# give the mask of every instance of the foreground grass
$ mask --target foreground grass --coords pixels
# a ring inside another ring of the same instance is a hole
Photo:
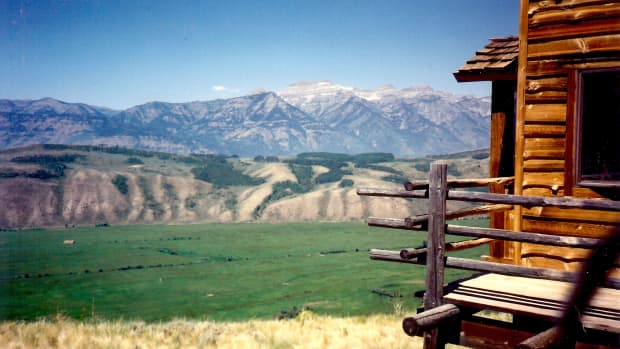
[[[147,323],[139,321],[94,321],[83,322],[61,318],[31,322],[0,322],[0,347],[8,349],[45,348],[89,349],[104,348],[241,348],[370,348],[422,348],[422,338],[406,336],[401,328],[402,317],[393,315],[375,315],[367,317],[357,317],[343,318],[316,315],[309,312],[303,312],[296,319],[282,320],[254,320],[243,322],[220,322],[185,320],[174,320],[162,323]]]

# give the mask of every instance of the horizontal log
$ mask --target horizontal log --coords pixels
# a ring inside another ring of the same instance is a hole
[[[423,229],[421,224],[428,221],[428,216],[424,215],[424,220],[421,222],[412,221],[411,219],[393,218],[367,217],[367,223],[369,226],[378,227],[399,229],[412,230],[423,230]]]
[[[402,219],[400,218],[389,218],[369,217],[367,220],[367,224],[371,226],[391,228],[402,229],[419,230],[423,229],[421,225],[428,222],[428,215],[425,214]],[[446,219],[455,219],[468,216],[485,214],[495,212],[499,212],[508,211],[514,207],[511,205],[498,204],[500,205],[485,205],[460,209],[447,212],[446,215]]]
[[[564,172],[559,170],[553,171],[548,171],[542,172],[526,170],[525,169],[522,185],[523,188],[530,188],[535,187],[550,188],[553,192],[558,191],[564,187]]]
[[[550,188],[535,187],[531,187],[529,188],[524,188],[522,195],[531,196],[566,196],[564,195],[564,191],[563,189],[553,190]],[[573,195],[576,196],[578,195]]]
[[[537,60],[533,61],[531,60],[527,62],[526,75],[529,79],[540,79],[546,77],[556,77],[559,75],[567,75],[567,69],[557,60],[551,59],[549,60]]]
[[[483,202],[512,205],[521,205],[526,207],[543,206],[552,206],[560,208],[577,208],[587,210],[594,210],[613,211],[620,212],[620,201],[616,201],[603,199],[585,199],[569,197],[522,196],[516,195],[493,193],[489,193],[449,190],[447,199],[453,200],[475,202]],[[415,197],[422,198],[427,197],[423,194],[416,191],[361,188],[357,190],[359,195],[368,195],[392,197]]]
[[[475,271],[496,273],[499,274],[560,281],[575,282],[579,279],[579,274],[577,273],[545,268],[521,266],[502,263],[472,260],[463,258],[453,257],[446,257],[445,267]],[[370,257],[373,260],[377,260],[402,263],[410,264],[423,265],[424,263],[416,258],[412,259],[405,259],[401,258],[398,251],[371,250]],[[604,284],[608,287],[616,289],[620,289],[620,278],[608,277]]]
[[[526,93],[529,94],[537,93],[547,91],[552,91],[567,92],[568,80],[566,77],[550,77],[552,78],[528,79],[526,83]]]
[[[528,39],[530,42],[535,41],[558,39],[563,39],[587,36],[596,36],[616,33],[620,31],[620,18],[605,18],[601,19],[593,20],[578,25],[564,24],[534,28],[528,32]]]
[[[531,337],[515,346],[515,349],[535,349],[556,348],[571,347],[568,342],[570,340],[565,332],[562,327],[558,325],[551,328],[532,337]],[[572,342],[572,347],[574,347],[574,339]]]
[[[535,150],[541,152],[543,151],[556,152],[564,154],[566,147],[566,142],[564,138],[525,138],[524,146],[524,150],[527,151]]]
[[[523,167],[525,171],[530,172],[554,172],[563,171],[565,167],[565,160],[559,160],[553,159],[555,160],[539,159],[533,159],[524,161]]]
[[[556,104],[534,104],[526,105],[526,109],[525,120],[526,123],[564,123],[566,120],[566,104],[562,103]]]
[[[448,199],[461,201],[482,202],[498,203],[505,204],[520,205],[528,207],[539,206],[551,206],[561,208],[576,208],[590,210],[594,210],[613,211],[620,212],[620,201],[616,201],[603,199],[584,199],[569,197],[524,196],[505,194],[459,191],[452,190],[448,192]]]
[[[559,148],[557,149],[529,149],[525,150],[523,154],[524,160],[535,159],[565,159],[565,148]]]
[[[568,9],[573,9],[586,6],[605,4],[609,3],[609,0],[566,0],[562,1],[554,0],[541,0],[537,1],[530,1],[528,9],[528,15],[532,16],[538,13],[548,11]]]
[[[454,252],[476,247],[484,245],[489,243],[493,241],[493,239],[487,238],[480,238],[476,239],[454,242],[450,242],[445,244],[445,252]],[[425,248],[411,248],[407,249],[400,250],[400,257],[404,259],[409,259],[416,258],[427,253],[429,249]]]
[[[523,218],[522,229],[526,231],[557,235],[565,235],[595,238],[609,238],[619,229],[617,226],[609,225],[585,223],[580,221],[576,222],[570,222],[558,220],[540,219],[531,219]]]
[[[428,194],[425,190],[414,191],[410,191],[399,189],[387,189],[379,188],[361,187],[356,190],[357,195],[365,196],[388,197],[411,198],[428,198]]]
[[[528,243],[523,243],[521,246],[521,254],[522,258],[537,257],[541,257],[555,259],[567,263],[582,262],[588,259],[592,252],[591,250],[587,249],[568,247],[557,247],[549,248],[548,246]]]
[[[369,252],[369,258],[372,260],[388,261],[395,262],[414,264],[425,264],[421,259],[419,260],[418,258],[406,259],[401,258],[400,251],[387,250],[377,249],[371,249]]]
[[[563,65],[568,69],[593,69],[616,68],[618,65],[618,58],[617,54],[611,54],[606,57],[585,57],[577,61],[569,61],[563,60]]]
[[[486,186],[490,184],[501,184],[506,185],[514,183],[514,176],[509,177],[484,178],[470,179],[458,179],[448,180],[447,184],[448,188],[460,188],[477,187],[481,187]],[[428,181],[418,181],[414,182],[406,182],[404,186],[406,190],[410,191],[422,189],[428,189]]]
[[[446,264],[445,262],[446,267],[475,271],[489,272],[499,274],[534,278],[569,282],[574,282],[578,280],[579,274],[575,273],[552,269],[505,264],[501,263],[487,262],[455,257],[447,257]]]
[[[528,44],[528,58],[545,58],[568,55],[589,54],[594,54],[616,52],[620,51],[620,34],[614,34],[610,35],[598,36],[591,37],[557,40],[548,42]]]
[[[458,307],[452,304],[445,304],[425,311],[416,315],[405,318],[402,323],[403,329],[408,336],[419,336],[425,331],[439,327],[443,323],[447,320],[453,319],[459,315],[460,311]]]
[[[472,237],[485,238],[490,238],[500,240],[514,241],[532,243],[545,245],[571,247],[576,248],[588,248],[592,249],[602,246],[606,240],[602,239],[579,237],[567,236],[549,235],[540,233],[522,232],[518,232],[509,230],[490,228],[472,227],[452,225],[447,225],[446,232],[448,234]]]
[[[562,220],[574,222],[578,222],[598,224],[608,224],[615,225],[616,227],[620,226],[620,213],[612,211],[600,211],[581,209],[573,209],[569,210],[553,207],[537,207],[533,208],[527,208],[523,210],[523,217],[530,217]],[[594,201],[598,199],[590,199]]]
[[[559,125],[537,124],[526,124],[524,127],[524,133],[525,137],[538,137],[542,138],[553,137],[565,137],[566,133],[566,125]]]
[[[529,18],[529,28],[532,29],[543,26],[563,24],[573,24],[589,20],[604,19],[620,17],[620,4],[608,3],[602,5],[582,6],[574,9],[566,8],[535,13]]]
[[[538,92],[530,93],[526,94],[525,99],[526,104],[552,103],[566,103],[567,99],[567,91],[542,91]]]

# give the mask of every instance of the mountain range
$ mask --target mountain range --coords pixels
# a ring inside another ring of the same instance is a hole
[[[312,151],[323,151],[349,153],[387,152],[402,156],[417,156],[448,153],[488,147],[490,115],[490,98],[460,95],[434,90],[429,87],[398,89],[389,85],[372,91],[337,85],[328,81],[294,83],[278,93],[260,92],[236,98],[180,103],[152,102],[122,110],[116,110],[79,103],[67,103],[51,98],[36,100],[0,100],[0,148],[10,148],[41,143],[107,145],[180,153],[214,153],[244,156],[267,155],[290,155]]]

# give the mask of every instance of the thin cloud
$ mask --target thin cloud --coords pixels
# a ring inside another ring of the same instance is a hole
[[[221,93],[238,93],[241,91],[237,88],[231,88],[224,86],[220,85],[216,85],[212,87],[212,89],[213,91]]]

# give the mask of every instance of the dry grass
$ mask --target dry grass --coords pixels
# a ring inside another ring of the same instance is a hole
[[[9,349],[24,348],[198,348],[401,348],[422,348],[421,339],[408,337],[403,332],[400,324],[402,317],[396,316],[378,316],[350,318],[338,318],[319,316],[305,312],[295,319],[287,320],[253,320],[245,322],[223,323],[204,321],[176,320],[171,322],[150,324],[142,322],[118,321],[114,322],[102,321],[81,322],[59,318],[28,323],[22,322],[0,322],[0,347]]]

